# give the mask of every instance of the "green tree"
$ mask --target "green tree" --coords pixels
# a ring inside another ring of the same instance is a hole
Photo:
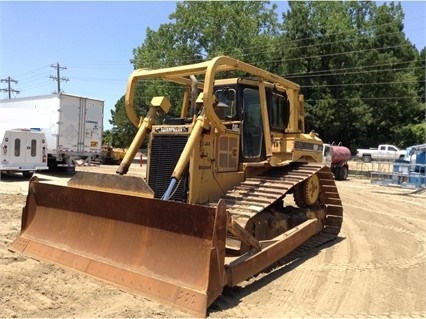
[[[276,35],[279,31],[278,18],[275,12],[276,5],[271,6],[267,1],[185,1],[177,3],[176,10],[169,18],[173,21],[159,26],[157,31],[148,28],[144,42],[132,51],[134,56],[131,61],[135,69],[146,68],[158,68],[189,64],[203,61],[219,55],[229,55],[235,58],[250,62],[254,62],[261,67],[273,67],[278,68],[280,64],[276,63],[271,66],[275,50],[278,44]],[[172,107],[170,116],[176,116],[180,114],[182,92],[178,89],[176,85],[152,80],[142,82],[136,91],[139,101],[141,114],[145,114],[151,98],[157,95],[165,96],[171,101]],[[113,136],[114,140],[122,146],[128,143],[134,129],[125,115],[123,103],[120,99],[112,112]]]
[[[391,3],[374,8],[374,14],[369,22],[368,29],[372,35],[366,42],[369,46],[368,50],[358,57],[363,65],[370,65],[374,63],[375,67],[374,72],[369,72],[364,83],[370,83],[370,88],[364,94],[365,100],[371,108],[373,119],[372,124],[364,129],[364,135],[377,143],[393,142],[402,146],[408,146],[402,137],[403,128],[418,123],[419,102],[416,87],[415,69],[416,51],[412,44],[407,40],[403,31],[403,13],[400,4]]]
[[[113,147],[120,147],[124,148],[130,145],[137,131],[133,124],[132,125],[126,114],[124,100],[124,96],[115,104],[115,109],[111,110],[111,118],[110,122],[113,126],[111,130],[111,139]]]
[[[269,6],[269,1],[184,1],[177,3],[176,11],[168,17],[176,22],[160,25],[158,31],[154,31],[148,28],[145,42],[133,51],[134,55],[132,62],[136,68],[146,67],[155,68],[195,63],[221,55],[229,55],[238,59],[260,62],[273,60],[277,43],[274,39],[279,32],[278,18],[275,12],[276,5]]]
[[[105,144],[113,145],[112,142],[112,134],[111,130],[104,130],[102,136],[102,142],[105,146]]]
[[[417,102],[418,100],[417,106],[415,110],[412,115],[412,121],[406,125],[401,128],[400,135],[405,145],[412,145],[417,144],[426,143],[426,98],[425,94],[426,74],[425,66],[426,62],[426,47],[419,52],[416,61],[414,71],[417,83],[416,88],[417,93],[418,97]]]
[[[283,25],[278,24],[276,7],[268,2],[252,1],[184,1],[177,3],[175,12],[171,14],[169,23],[161,24],[157,31],[148,28],[144,42],[133,50],[132,63],[135,69],[144,68],[159,68],[194,63],[220,55],[229,55],[288,78],[301,85],[305,100],[307,130],[315,129],[326,142],[340,141],[354,150],[360,146],[366,147],[384,143],[395,143],[401,146],[423,142],[425,107],[424,92],[425,74],[424,69],[425,54],[424,49],[420,54],[405,36],[403,22],[404,15],[401,6],[392,2],[379,5],[371,1],[330,2],[308,1],[289,1],[289,11],[282,13]],[[152,96],[164,95],[171,100],[172,106],[171,116],[179,116],[182,92],[175,85],[153,80],[143,82],[136,90],[137,114],[145,115]],[[135,129],[125,115],[123,98],[112,112],[112,140],[125,148],[134,136]],[[227,74],[227,76],[240,76],[240,74]]]
[[[418,98],[414,73],[415,50],[404,34],[402,21],[403,15],[401,6],[392,3],[378,6],[373,2],[290,2],[290,11],[284,15],[282,43],[288,43],[287,60],[288,77],[301,84],[305,98],[308,124],[319,132],[321,137],[327,141],[341,141],[353,150],[360,145],[373,146],[379,143],[390,142],[403,145],[402,127],[417,123],[412,116],[418,114]]]
[[[415,68],[415,73],[417,81],[417,91],[418,95],[423,103],[425,103],[426,101],[426,94],[425,90],[426,82],[426,47],[424,47],[420,52],[417,58]]]

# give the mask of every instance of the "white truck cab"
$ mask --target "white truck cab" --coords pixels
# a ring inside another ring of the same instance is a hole
[[[39,130],[35,129],[10,129],[6,130],[0,131],[0,173],[21,172],[25,178],[31,177],[35,171],[48,169],[47,160],[47,147],[45,134]]]

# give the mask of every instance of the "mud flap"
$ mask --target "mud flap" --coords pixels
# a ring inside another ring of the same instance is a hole
[[[215,207],[211,207],[164,201],[116,193],[47,184],[35,182],[30,185],[30,190],[22,216],[21,235],[9,246],[10,250],[77,270],[113,284],[124,290],[150,298],[196,316],[205,317],[209,305],[221,294],[223,287],[226,283],[224,269],[226,226],[227,221],[226,208],[222,201]]]

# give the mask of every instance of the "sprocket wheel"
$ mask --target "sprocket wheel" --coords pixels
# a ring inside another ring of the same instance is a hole
[[[297,186],[294,192],[294,199],[298,207],[302,207],[311,206],[317,203],[319,197],[320,191],[320,185],[318,176],[315,174]]]

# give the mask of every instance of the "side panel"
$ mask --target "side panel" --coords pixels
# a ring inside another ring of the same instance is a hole
[[[62,150],[83,153],[101,152],[103,121],[103,101],[75,96],[61,95],[60,120],[60,131],[59,144]]]
[[[82,143],[79,138],[81,136],[80,127],[81,125],[80,98],[76,97],[65,96],[61,96],[60,99],[59,118],[60,116],[59,125],[59,130],[58,145],[61,150],[65,152],[78,152],[82,150],[81,144]]]
[[[85,99],[85,108],[86,112],[84,120],[85,120],[84,129],[84,152],[100,152],[102,147],[103,118],[104,116],[104,102],[99,100]]]

